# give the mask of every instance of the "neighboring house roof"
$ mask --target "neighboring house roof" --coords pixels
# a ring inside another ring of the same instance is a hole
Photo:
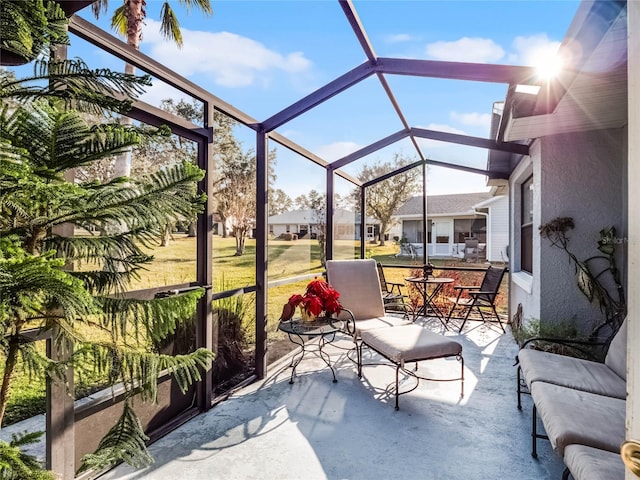
[[[491,192],[475,192],[471,193],[440,195],[431,195],[427,196],[427,215],[473,215],[475,212],[473,206],[490,199],[492,196]],[[418,215],[422,214],[423,196],[416,196],[409,199],[407,202],[397,209],[394,215],[399,216]]]
[[[274,216],[270,216],[268,220],[270,224],[313,224],[317,223],[317,215],[313,209],[301,209],[285,212]],[[334,218],[339,223],[360,223],[360,214],[346,209],[334,209]],[[367,224],[378,224],[379,222],[375,219],[371,217],[367,217]]]
[[[507,196],[505,195],[496,195],[492,197],[480,202],[477,204],[473,205],[473,208],[476,209],[486,207],[494,203],[507,198]]]

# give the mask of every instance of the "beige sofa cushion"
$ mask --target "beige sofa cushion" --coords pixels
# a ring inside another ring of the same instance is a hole
[[[627,320],[625,320],[611,342],[605,359],[605,364],[621,377],[626,379],[627,347]]]
[[[462,353],[462,345],[448,337],[434,333],[418,325],[412,324],[392,328],[376,329],[363,332],[361,337],[363,342],[396,363],[402,365],[407,362],[458,355]]]
[[[611,452],[598,449],[582,445],[574,444],[572,445],[567,445],[564,452],[564,461],[571,473],[574,480],[624,480],[625,474],[625,468],[619,453]]]
[[[606,364],[532,349],[523,349],[518,354],[519,363],[527,386],[530,390],[532,383],[540,381],[588,392],[622,399],[626,399],[626,381],[609,368]]]
[[[621,399],[585,392],[543,382],[534,382],[531,386],[531,393],[540,418],[553,447],[562,456],[566,446],[572,444],[580,444],[614,452],[618,452],[625,435],[625,420],[626,402]]]

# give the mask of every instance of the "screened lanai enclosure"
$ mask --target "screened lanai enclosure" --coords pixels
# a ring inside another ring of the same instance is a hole
[[[430,175],[434,168],[486,176],[488,186],[505,187],[519,157],[529,155],[529,141],[504,142],[503,105],[513,107],[509,115],[528,109],[523,91],[534,90],[545,99],[536,103],[536,116],[552,112],[565,92],[562,88],[550,89],[533,67],[378,56],[365,19],[359,17],[357,1],[335,1],[335,24],[352,31],[351,64],[342,66],[344,73],[280,109],[256,119],[170,68],[161,50],[152,55],[139,52],[92,22],[91,1],[64,2],[69,18],[70,46],[57,54],[70,57],[91,51],[83,60],[92,68],[122,69],[123,62],[135,68],[136,74],[150,74],[153,94],[136,99],[127,117],[138,127],[170,127],[171,139],[160,147],[148,144],[133,151],[129,175],[160,170],[180,158],[206,171],[197,191],[207,195],[203,213],[169,228],[166,237],[167,249],[154,252],[155,261],[167,267],[142,273],[127,297],[150,298],[177,295],[200,287],[206,291],[199,301],[193,327],[178,333],[163,347],[175,355],[202,347],[214,351],[222,361],[183,394],[169,375],[159,379],[158,404],[137,403],[136,407],[146,433],[154,440],[225,399],[234,389],[265,376],[276,351],[273,339],[282,305],[291,293],[301,291],[309,280],[322,275],[326,259],[365,258],[372,233],[366,219],[372,215],[366,200],[372,189],[411,172],[420,180],[416,193],[424,198],[421,225],[426,225]],[[121,395],[113,390],[92,392],[80,403],[66,393],[65,385],[52,384],[47,393],[47,465],[67,479],[74,477],[82,456],[93,451],[119,415]],[[485,108],[491,119],[490,135],[479,137],[440,129],[430,121],[428,100],[407,98],[404,87],[420,83],[425,92],[439,92],[444,82],[457,82],[469,94],[490,84],[496,97]],[[322,123],[314,121],[314,110],[332,111],[338,116],[351,118],[351,128],[366,130],[381,116],[392,119],[397,128],[347,152],[324,154],[304,145],[304,136],[295,133],[308,128],[323,129]],[[275,236],[268,218],[286,210],[281,196],[286,184],[278,180],[292,175],[309,190],[308,241]],[[422,245],[421,256],[405,266],[415,269],[428,264],[429,229],[422,228],[414,240]],[[438,157],[438,145],[461,145],[469,155]],[[114,172],[106,171],[75,171],[75,179],[107,178]],[[408,103],[424,101],[423,116],[416,118],[405,113]],[[238,317],[246,334],[239,339],[229,340]],[[607,28],[618,13],[602,8],[603,28]],[[214,248],[221,236],[231,239],[222,254],[214,255]],[[378,158],[392,158],[396,151],[403,151],[402,162],[379,163]],[[282,2],[279,8],[299,11],[303,2]],[[47,343],[52,356],[58,355],[51,339],[35,339]],[[229,266],[240,258],[243,266],[241,274]],[[70,372],[66,373],[70,383],[82,381]],[[374,166],[364,180],[359,171]],[[207,55],[207,45],[201,45],[198,55]],[[18,76],[31,66],[15,67]],[[97,234],[76,229],[75,235]],[[234,352],[229,345],[237,340],[240,344]],[[314,19],[299,18],[301,25]],[[258,2],[252,14],[260,15]]]

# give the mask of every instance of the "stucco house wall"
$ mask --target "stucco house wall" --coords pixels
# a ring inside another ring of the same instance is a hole
[[[581,261],[598,254],[597,243],[600,229],[614,226],[621,241],[626,238],[625,221],[626,178],[623,173],[626,166],[626,129],[610,129],[549,136],[536,140],[532,145],[530,158],[525,157],[511,177],[510,188],[514,211],[519,212],[518,185],[531,171],[534,176],[533,276],[521,271],[516,258],[512,263],[512,279],[511,312],[515,312],[518,304],[522,304],[524,319],[539,318],[542,322],[557,323],[574,321],[586,332],[604,320],[597,305],[590,303],[577,287],[574,265],[570,263],[568,255],[539,235],[539,226],[559,217],[572,217],[576,227],[569,232],[569,248]],[[513,224],[512,244],[518,244],[518,215],[512,215]]]

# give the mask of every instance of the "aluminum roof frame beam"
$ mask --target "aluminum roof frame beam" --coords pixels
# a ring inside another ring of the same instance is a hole
[[[371,186],[417,167],[424,165],[429,165],[453,169],[470,173],[487,176],[489,175],[489,171],[482,169],[460,165],[453,164],[446,162],[430,159],[426,159],[424,160],[420,160],[404,166],[373,179],[362,184],[363,189],[364,188]]]
[[[512,142],[497,142],[496,140],[451,133],[418,128],[411,128],[411,134],[417,137],[469,146],[525,155],[529,155],[529,145]]]
[[[377,56],[360,19],[351,0],[339,0],[339,3],[359,42],[367,58],[372,65],[377,64]],[[385,92],[402,124],[405,129],[409,129],[410,126],[399,104],[396,99],[394,94],[383,73],[377,72],[376,74]],[[425,156],[415,138],[410,137],[420,159],[424,160]]]
[[[262,125],[266,132],[270,132],[326,101],[336,95],[348,89],[352,86],[367,78],[375,73],[374,69],[370,62],[365,62],[313,92],[300,100],[294,103],[262,122]]]
[[[468,63],[411,59],[379,57],[375,66],[376,72],[391,74],[469,81],[500,83],[511,85],[521,84],[528,85],[540,85],[540,81],[536,81],[536,70],[531,67],[494,64]]]
[[[464,145],[525,155],[529,155],[529,146],[523,144],[508,142],[500,143],[495,140],[463,135],[417,128],[411,128],[408,130],[403,130],[399,131],[335,161],[330,164],[329,168],[335,170],[407,137],[417,137]],[[426,161],[430,159],[420,159]]]
[[[203,102],[208,102],[217,108],[253,129],[258,130],[258,121],[197,85],[181,76],[161,63],[144,54],[77,15],[73,15],[69,23],[69,31],[72,33],[120,59],[150,74],[186,94]]]

